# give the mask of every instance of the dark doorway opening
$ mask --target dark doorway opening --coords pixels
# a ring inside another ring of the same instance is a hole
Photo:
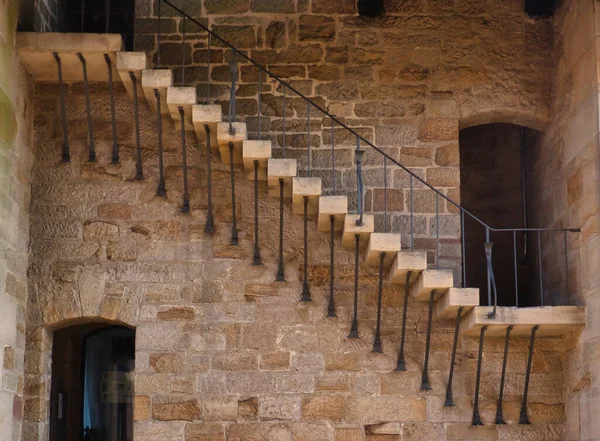
[[[125,327],[102,324],[85,324],[72,326],[55,332],[52,356],[52,369],[50,441],[133,441],[133,384],[135,331]]]

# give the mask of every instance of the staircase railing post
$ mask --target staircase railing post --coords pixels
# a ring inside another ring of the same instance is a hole
[[[330,287],[328,308],[327,317],[336,317],[334,295],[335,268],[334,264],[335,252],[334,254],[335,246],[335,216],[330,214],[330,280]]]
[[[409,294],[410,280],[412,273],[411,271],[408,271],[406,275],[405,286],[404,300],[402,317],[401,334],[401,339],[396,369],[398,371],[406,371],[406,365],[404,352],[405,348],[406,326]]]
[[[111,124],[112,132],[112,140],[113,144],[112,149],[112,157],[111,164],[119,164],[119,149],[117,141],[117,130],[116,125],[115,106],[114,93],[113,80],[112,63],[110,58],[108,54],[104,54],[104,57],[107,64],[108,74],[109,95],[110,99]],[[107,1],[107,5],[111,2]]]
[[[276,277],[276,281],[283,282],[285,281],[284,271],[283,252],[284,226],[283,210],[284,206],[284,180],[280,178],[278,181],[279,183],[279,215],[280,219],[279,228],[279,248],[278,269]]]
[[[308,281],[308,196],[303,196],[303,215],[304,233],[303,237],[304,241],[304,254],[303,277],[303,288],[301,296],[301,301],[307,302],[312,300]]]
[[[431,390],[428,373],[428,367],[430,348],[432,327],[433,317],[434,301],[437,290],[432,290],[430,294],[429,302],[428,317],[428,323],[426,340],[425,357],[423,365],[422,375],[421,390],[423,391],[427,391]]]
[[[232,202],[232,222],[231,239],[230,244],[233,246],[239,246],[239,241],[237,227],[236,197],[235,188],[234,150],[234,146],[233,142],[229,142],[229,151],[230,173],[231,196]]]
[[[253,266],[261,266],[262,262],[260,254],[259,241],[259,217],[258,212],[259,208],[258,185],[258,179],[259,161],[255,159],[253,163],[254,169],[254,210],[255,236],[254,249]]]
[[[235,135],[235,129],[233,125],[236,119],[236,97],[235,93],[236,89],[236,84],[238,76],[237,64],[234,55],[232,59],[229,64],[231,76],[231,85],[229,105],[229,133],[231,136]]]
[[[521,407],[519,420],[519,424],[527,425],[531,424],[528,415],[527,411],[528,393],[529,385],[532,363],[533,355],[536,333],[540,326],[536,325],[532,329],[531,334],[529,351],[527,365],[525,382],[523,395]]]
[[[204,232],[210,234],[214,233],[215,230],[213,214],[212,191],[212,167],[211,162],[212,158],[211,141],[211,134],[209,125],[205,123],[204,127],[206,136],[207,150],[206,149],[207,158],[207,217]]]
[[[487,326],[483,326],[480,332],[480,336],[478,358],[476,378],[476,383],[474,400],[472,421],[472,425],[477,426],[483,425],[480,415],[479,408],[480,383],[481,379],[481,373],[483,352],[484,340],[485,331],[487,330]]]
[[[457,314],[455,326],[454,339],[449,371],[449,375],[444,406],[447,407],[451,407],[455,406],[453,399],[453,391],[452,389],[456,355],[459,335],[461,317],[464,307],[459,307]]]
[[[493,296],[494,300],[493,305],[493,311],[487,314],[489,318],[494,318],[496,317],[498,297],[497,294],[497,289],[493,267],[492,258],[493,242],[486,242],[484,245],[486,258],[487,270],[488,277],[490,278],[493,291]]]
[[[162,120],[161,103],[161,98],[158,89],[154,89],[154,94],[156,103],[157,121],[158,152],[159,168],[159,181],[157,189],[157,195],[162,197],[166,196],[166,188],[164,174],[163,144]]]
[[[364,152],[360,147],[360,138],[356,136],[356,146],[355,155],[357,174],[357,205],[359,217],[356,221],[356,226],[363,226],[363,210],[364,212],[363,203],[363,188],[362,165],[362,160]]]
[[[183,204],[181,210],[182,213],[186,214],[190,212],[190,204],[188,187],[187,166],[187,159],[186,138],[185,123],[184,110],[182,106],[179,106],[178,109],[180,117],[181,131],[182,154],[183,176]]]
[[[92,120],[89,92],[87,70],[87,64],[85,59],[81,52],[77,54],[82,66],[84,88],[85,104],[86,108],[87,120],[88,131],[89,149],[89,162],[96,162],[96,154],[95,147],[93,119]]]
[[[140,135],[139,112],[138,94],[137,79],[132,71],[128,73],[132,82],[133,95],[134,103],[134,120],[135,124],[136,146],[136,173],[135,180],[144,180],[142,165],[142,159],[141,144]]]
[[[348,337],[354,339],[359,338],[358,329],[358,299],[359,277],[359,255],[360,235],[355,233],[355,254],[354,277],[354,290],[353,313],[353,318],[349,335]]]
[[[506,331],[504,351],[499,393],[495,423],[499,425],[503,425],[507,423],[505,423],[503,417],[503,401],[505,380],[506,374],[508,355],[510,333],[513,329],[513,325],[508,326]]]
[[[61,117],[63,133],[62,156],[62,162],[70,162],[70,150],[68,136],[68,127],[66,115],[66,111],[64,94],[64,85],[62,71],[62,63],[59,55],[56,51],[53,54],[57,64],[57,68],[59,84],[59,96],[61,112]]]
[[[382,349],[381,336],[381,321],[382,305],[383,283],[383,277],[384,265],[386,253],[384,252],[380,254],[379,269],[379,276],[377,304],[377,311],[376,328],[372,352],[380,353],[384,351]]]

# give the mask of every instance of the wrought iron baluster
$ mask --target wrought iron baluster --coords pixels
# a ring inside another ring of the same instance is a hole
[[[111,117],[112,137],[113,144],[112,149],[112,157],[111,164],[119,164],[119,149],[117,141],[117,132],[116,125],[115,106],[114,95],[113,80],[112,63],[108,54],[104,54],[104,57],[107,64],[110,104]],[[107,4],[111,3],[108,0]]]
[[[158,149],[159,171],[159,182],[157,190],[157,195],[162,197],[166,196],[166,190],[164,174],[163,147],[162,123],[161,102],[160,94],[158,89],[154,89],[154,94],[156,102],[157,114],[158,140]]]
[[[142,165],[142,159],[141,144],[140,135],[139,114],[139,110],[137,80],[133,72],[129,72],[129,75],[132,82],[133,93],[134,103],[134,115],[136,138],[136,173],[135,180],[144,180]]]
[[[88,81],[87,72],[87,64],[85,59],[81,52],[77,54],[82,66],[84,87],[85,103],[86,109],[88,130],[89,148],[89,162],[96,162],[96,155],[95,146],[93,121],[91,113],[91,109],[89,93]]]
[[[491,279],[490,266],[488,265],[486,269],[487,285],[488,306],[492,306],[491,294],[492,296],[491,283]],[[489,228],[486,228],[486,242],[484,243],[490,243],[490,232]]]
[[[415,243],[414,238],[414,225],[413,192],[413,177],[414,176],[410,175],[409,180],[409,188],[410,210],[410,236],[411,244],[410,242],[411,251],[414,251],[414,247]]]
[[[181,87],[185,87],[185,68],[186,64],[185,59],[185,48],[186,26],[186,17],[184,14],[182,17],[182,61],[181,82]]]
[[[328,308],[328,317],[336,317],[335,309],[334,296],[334,281],[335,277],[334,258],[335,232],[335,216],[331,214],[330,219],[330,226],[331,230],[330,237],[330,290]]]
[[[307,103],[307,124],[308,152],[307,163],[308,175],[310,178],[311,174],[311,141],[310,120],[310,111],[311,105],[309,100]]]
[[[508,355],[510,333],[514,327],[512,325],[508,326],[506,331],[504,351],[502,369],[500,384],[499,394],[495,423],[501,425],[505,424],[503,417],[503,401],[505,380],[506,374]]]
[[[440,249],[439,228],[439,223],[440,219],[439,214],[439,193],[436,192],[436,201],[435,199],[436,205],[436,265],[438,270],[440,267]]]
[[[487,326],[482,326],[480,333],[480,337],[477,368],[476,381],[474,403],[473,408],[472,425],[477,426],[483,425],[480,415],[479,408],[479,400],[480,388],[481,372],[483,352],[484,339],[485,331],[487,330]]]
[[[568,248],[567,231],[564,231],[564,237],[565,259],[565,296],[567,303],[567,305],[570,305],[569,282],[569,275],[568,254]]]
[[[331,122],[331,129],[332,133],[331,137],[332,145],[332,194],[336,194],[336,189],[335,168],[335,146],[334,125],[334,121],[332,117]]]
[[[261,100],[262,78],[262,74],[261,70],[257,67],[258,80],[257,103],[257,139],[261,141]]]
[[[255,233],[254,254],[253,265],[258,266],[262,265],[260,253],[259,242],[259,219],[258,212],[259,208],[258,197],[258,181],[259,161],[255,159],[253,163],[254,167],[254,189],[255,197],[254,201],[255,209],[254,217],[255,225]]]
[[[465,221],[465,216],[463,211],[461,209],[461,242],[462,264],[462,271],[463,275],[462,286],[466,288],[467,287],[466,262],[466,238],[465,240],[466,233],[464,219]]]
[[[519,291],[518,274],[517,251],[516,231],[513,231],[513,247],[514,267],[515,289],[515,306],[518,307],[519,305]]]
[[[427,391],[432,390],[429,381],[428,370],[429,354],[430,350],[431,336],[433,317],[433,313],[434,301],[437,290],[432,290],[429,301],[428,318],[428,325],[427,329],[426,340],[425,356],[422,373],[421,391]]]
[[[384,232],[388,233],[388,190],[387,169],[387,159],[388,158],[384,157]]]
[[[354,278],[354,291],[353,314],[353,318],[350,332],[348,338],[359,338],[358,329],[358,297],[359,275],[359,249],[360,235],[355,233],[355,255]]]
[[[497,295],[497,288],[495,279],[495,275],[493,269],[492,258],[493,242],[488,242],[484,244],[487,266],[487,271],[491,280],[494,298],[493,311],[487,314],[488,318],[492,318],[496,317],[498,296]]]
[[[70,150],[68,136],[68,127],[66,115],[65,98],[63,78],[62,71],[62,63],[59,55],[56,51],[53,54],[55,61],[56,59],[59,84],[59,98],[61,110],[61,117],[63,133],[62,156],[62,162],[70,162]]]
[[[231,85],[229,107],[229,133],[231,136],[235,135],[235,130],[233,124],[236,118],[236,94],[235,96],[237,78],[238,78],[237,64],[234,56],[229,64],[231,76]]]
[[[207,78],[206,99],[206,103],[209,104],[211,103],[210,89],[211,71],[211,52],[212,38],[212,34],[208,33],[207,54]]]
[[[190,212],[190,205],[188,188],[187,165],[186,137],[184,111],[183,107],[179,106],[178,109],[180,116],[182,148],[183,175],[183,187],[184,191],[183,198],[183,204],[181,210],[181,212],[186,214]]]
[[[282,157],[286,159],[286,115],[287,111],[286,104],[286,95],[287,87],[283,86],[283,126],[282,147]]]
[[[204,232],[210,234],[215,232],[213,213],[212,194],[212,169],[211,162],[212,158],[211,143],[211,134],[209,125],[205,123],[204,127],[206,136],[207,150],[206,149],[207,155],[207,202],[208,208],[207,217]]]
[[[541,249],[541,232],[539,231],[537,232],[538,246],[538,252],[539,274],[540,296],[540,306],[544,306],[543,282],[543,267]]]
[[[157,25],[158,29],[157,36],[157,63],[156,68],[160,70],[161,41],[161,24],[162,14],[161,10],[162,0],[158,0],[158,20]]]
[[[308,196],[303,196],[303,207],[304,237],[304,254],[303,283],[303,288],[301,297],[301,301],[311,301],[311,295],[308,282]]]
[[[237,227],[236,200],[235,188],[234,157],[234,146],[233,142],[229,142],[230,181],[231,185],[232,211],[232,224],[231,239],[230,244],[233,246],[238,246],[239,242]]]
[[[459,306],[456,319],[453,346],[450,364],[449,374],[444,407],[454,407],[455,405],[453,398],[453,391],[452,389],[456,355],[461,317],[464,308]]]
[[[357,226],[363,226],[363,189],[362,166],[362,160],[364,152],[360,148],[360,139],[357,135],[356,140],[356,145],[355,156],[357,172],[357,205],[359,217],[356,221]]]
[[[521,407],[520,413],[519,424],[527,425],[531,424],[528,417],[527,408],[527,404],[529,384],[531,370],[532,364],[533,353],[536,333],[539,328],[539,325],[535,325],[532,329],[530,340],[530,344],[528,358],[524,391]]]
[[[285,280],[284,272],[283,253],[283,246],[284,224],[283,214],[284,196],[284,180],[280,178],[279,181],[279,213],[280,217],[279,234],[279,254],[278,269],[276,279],[276,281],[284,282]]]
[[[401,339],[399,352],[396,369],[398,371],[406,371],[406,366],[404,352],[405,347],[406,325],[408,305],[409,290],[410,284],[410,280],[412,273],[411,271],[408,271],[406,275],[405,286],[404,301],[402,318],[401,333]]]
[[[382,302],[383,280],[384,263],[385,259],[386,253],[380,253],[379,272],[378,296],[377,311],[377,315],[376,328],[373,346],[372,352],[380,353],[384,351],[382,350],[381,337],[381,318]]]

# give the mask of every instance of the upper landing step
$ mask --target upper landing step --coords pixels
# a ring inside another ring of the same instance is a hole
[[[50,81],[58,81],[57,63],[54,57],[55,51],[61,59],[63,81],[82,81],[82,64],[77,54],[81,53],[85,59],[89,81],[100,81],[104,82],[108,80],[107,65],[104,55],[107,54],[111,60],[114,78],[118,78],[116,67],[116,53],[123,49],[123,42],[120,34],[55,33],[17,32],[16,47],[22,61],[35,80]]]

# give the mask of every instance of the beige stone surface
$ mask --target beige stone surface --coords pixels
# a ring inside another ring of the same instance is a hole
[[[258,180],[265,181],[267,180],[267,167],[268,161],[271,157],[272,153],[271,145],[271,141],[265,140],[244,140],[242,146],[242,152],[244,167],[246,175],[250,180],[254,180],[254,161],[258,161]]]
[[[160,98],[161,114],[166,116],[170,114],[170,111],[167,102],[167,92],[168,88],[173,86],[172,70],[168,69],[148,69],[142,71],[141,80],[142,89],[149,107],[155,113],[157,109],[157,104],[155,90],[158,92]]]
[[[331,216],[334,216],[334,224],[333,229],[337,232],[343,230],[345,216],[348,212],[348,200],[347,196],[322,196],[319,198],[318,219],[318,229],[322,232],[327,232],[331,231]]]
[[[435,295],[436,299],[446,292],[449,288],[453,287],[453,276],[452,271],[444,270],[437,270],[429,269],[422,272],[416,282],[410,287],[410,294],[418,300],[424,302],[428,302],[432,291],[436,291]]]
[[[148,68],[149,61],[148,61],[146,52],[131,52],[121,51],[116,54],[116,63],[119,76],[130,97],[133,97],[133,84],[130,73],[135,76],[137,83],[137,95],[140,100],[144,98],[144,92],[142,86],[142,72]]]

